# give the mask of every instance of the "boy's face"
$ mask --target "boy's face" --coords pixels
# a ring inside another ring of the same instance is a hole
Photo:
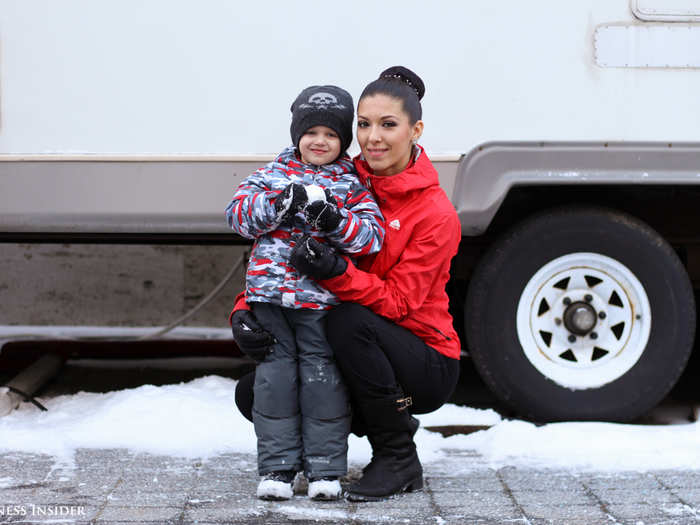
[[[341,143],[339,138],[335,131],[328,127],[320,125],[317,125],[306,130],[299,140],[299,151],[303,162],[307,164],[322,165],[331,163],[337,159],[340,154]]]

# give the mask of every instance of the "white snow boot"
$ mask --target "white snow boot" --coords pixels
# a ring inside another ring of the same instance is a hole
[[[292,484],[296,473],[293,471],[279,471],[269,473],[261,480],[257,488],[257,497],[264,500],[287,500],[291,498],[293,494]]]
[[[308,486],[308,497],[315,500],[331,501],[340,499],[342,490],[340,483],[337,477],[324,477],[322,478],[315,478],[310,480]]]

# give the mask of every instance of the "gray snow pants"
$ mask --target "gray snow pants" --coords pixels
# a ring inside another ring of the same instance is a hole
[[[271,353],[256,368],[254,389],[253,420],[258,441],[258,469],[260,476],[275,471],[290,470],[299,471],[303,469],[307,478],[345,475],[347,471],[347,440],[350,429],[350,411],[347,391],[333,359],[333,353],[325,337],[325,311],[288,309],[273,304],[254,302],[251,307],[254,314],[263,327],[274,335],[277,341]]]

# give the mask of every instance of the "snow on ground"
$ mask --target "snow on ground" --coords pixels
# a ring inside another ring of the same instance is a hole
[[[197,458],[205,458],[228,452],[256,453],[256,442],[253,425],[239,414],[233,402],[236,381],[218,376],[208,376],[185,383],[161,386],[144,385],[137,388],[105,393],[80,393],[43,400],[49,411],[43,412],[24,402],[17,411],[0,419],[0,451],[20,451],[54,455],[61,462],[70,464],[77,448],[125,448],[137,452]],[[493,410],[481,410],[448,404],[432,414],[418,416],[422,426],[461,425],[493,425],[490,429],[469,434],[448,437],[420,428],[415,437],[422,462],[426,464],[445,458],[445,449],[472,451],[481,456],[479,463],[494,466],[513,465],[609,471],[700,468],[700,423],[659,426],[626,425],[605,423],[560,423],[538,426],[518,420],[503,420]],[[371,452],[367,440],[351,435],[349,442],[349,463],[360,466],[370,460]]]

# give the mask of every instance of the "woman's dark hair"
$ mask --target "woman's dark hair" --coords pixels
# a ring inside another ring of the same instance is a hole
[[[420,102],[425,92],[425,87],[423,82],[420,77],[410,70],[402,66],[394,66],[387,69],[380,74],[378,78],[366,86],[361,95],[359,100],[369,96],[380,94],[395,98],[401,101],[404,110],[409,117],[411,125],[422,119],[422,110]]]

